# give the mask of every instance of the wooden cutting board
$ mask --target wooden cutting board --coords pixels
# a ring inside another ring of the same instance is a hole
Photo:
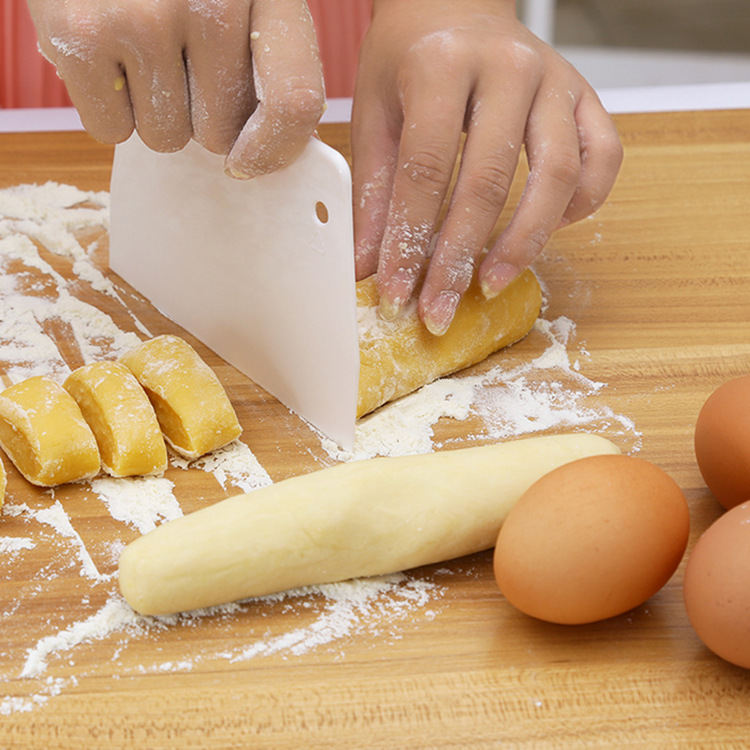
[[[339,601],[317,594],[247,605],[236,613],[120,631],[89,642],[75,625],[101,612],[115,586],[81,576],[80,546],[26,519],[4,513],[0,535],[33,536],[37,546],[4,556],[0,595],[4,641],[0,654],[0,748],[321,748],[618,747],[671,745],[741,747],[749,734],[750,673],[725,664],[706,651],[689,627],[680,596],[684,564],[657,597],[622,617],[583,627],[557,627],[526,618],[506,604],[493,582],[489,552],[410,573],[353,605],[351,591]],[[593,217],[557,233],[535,268],[547,292],[547,327],[475,369],[471,374],[494,372],[505,392],[545,352],[552,367],[537,363],[523,393],[581,395],[574,405],[585,429],[595,429],[670,473],[684,489],[691,508],[692,543],[721,510],[702,484],[692,450],[692,430],[698,410],[712,390],[727,379],[750,371],[750,111],[620,116],[617,120],[627,151],[621,176],[607,204]],[[336,462],[315,433],[252,383],[195,342],[225,383],[245,429],[242,439],[274,481]],[[91,190],[107,190],[111,151],[81,133],[0,135],[0,187],[51,180]],[[39,510],[59,502],[102,575],[116,568],[111,543],[136,537],[136,530],[116,521],[88,487],[71,485],[53,496],[29,487],[11,468],[7,503]],[[77,281],[69,262],[55,258],[55,267],[81,299],[104,310],[119,328],[141,335],[136,319],[153,334],[181,331],[115,280],[121,304]],[[436,449],[485,442],[509,429],[482,399],[485,413],[437,422],[431,440]],[[227,494],[210,471],[171,467],[167,475],[185,512]],[[93,262],[106,269],[106,230],[86,232]],[[348,127],[326,125],[320,134],[348,156]],[[32,678],[20,677],[30,654],[47,654],[46,665]],[[63,649],[65,632],[76,645]],[[563,353],[571,366],[556,366]],[[55,339],[65,349],[65,331]]]

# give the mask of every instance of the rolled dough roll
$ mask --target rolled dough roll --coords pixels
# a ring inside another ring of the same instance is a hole
[[[380,458],[337,465],[226,500],[160,526],[127,546],[119,562],[119,582],[122,593],[133,608],[145,614],[165,614],[216,605],[244,598],[265,595],[297,587],[394,572],[470,554],[494,546],[503,519],[522,494],[537,479],[562,464],[591,455],[620,452],[609,440],[588,433],[528,438],[494,445],[397,458]]]
[[[93,477],[100,471],[100,457],[95,438],[73,397],[58,383],[44,376],[35,376],[7,388],[0,395],[0,443],[13,464],[28,481],[39,486],[52,486]]]
[[[102,467],[108,474],[117,477],[160,474],[167,468],[168,460],[166,446],[153,408],[145,392],[131,371],[122,363],[110,361],[90,363],[75,370],[65,381],[64,387],[74,398],[96,438],[101,457]]]
[[[221,383],[213,371],[184,339],[170,335],[164,335],[146,341],[121,357],[121,362],[131,370],[146,392],[154,408],[164,437],[176,452],[187,459],[193,459],[226,445],[240,436],[242,430],[235,412]]]
[[[419,320],[415,303],[395,321],[386,322],[378,314],[378,296],[374,276],[359,282],[357,288],[360,346],[360,374],[357,411],[359,417],[390,401],[405,395],[438,378],[482,361],[494,352],[523,338],[531,328],[540,312],[542,297],[540,286],[534,274],[527,269],[501,295],[487,301],[475,280],[459,305],[452,324],[443,336],[433,336]]]

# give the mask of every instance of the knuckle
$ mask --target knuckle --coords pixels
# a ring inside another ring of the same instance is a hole
[[[405,64],[402,70],[403,75],[411,75],[415,77],[414,81],[416,85],[420,80],[420,73],[424,71],[425,61],[429,60],[430,64],[429,68],[431,72],[448,70],[462,65],[471,54],[471,49],[466,40],[465,35],[456,29],[437,34],[427,34],[405,52]]]
[[[545,164],[543,169],[548,179],[561,186],[569,190],[573,189],[579,184],[581,176],[581,164],[580,155],[571,151],[559,151],[545,160]]]
[[[529,260],[536,257],[541,253],[549,239],[549,232],[542,228],[537,228],[532,230],[527,234],[526,239],[527,257]]]
[[[230,136],[229,132],[222,129],[209,127],[198,118],[193,115],[193,132],[192,136],[196,142],[208,151],[215,154],[227,154],[234,140]]]
[[[244,17],[238,13],[238,3],[234,2],[196,2],[194,1],[189,3],[191,10],[199,16],[204,28],[208,27],[212,29],[213,33],[220,35],[225,34],[226,30],[238,26],[238,19],[240,20]],[[167,5],[174,6],[170,1]],[[240,28],[244,28],[244,24]]]
[[[152,150],[161,153],[170,153],[178,151],[186,145],[190,138],[190,131],[183,129],[171,129],[167,131],[163,128],[151,126],[138,126],[138,133],[146,145]]]
[[[475,264],[475,254],[468,249],[459,252],[447,253],[440,258],[440,279],[444,288],[449,288],[462,294],[468,289],[473,275]]]
[[[497,159],[487,160],[482,163],[467,177],[466,188],[468,196],[472,203],[487,211],[495,212],[505,204],[514,172],[514,165],[504,159]]]
[[[427,147],[423,146],[410,157],[403,165],[403,171],[410,183],[425,193],[432,196],[442,193],[450,180],[453,165],[440,147]]]
[[[322,87],[315,87],[308,85],[302,84],[291,86],[281,93],[271,97],[267,102],[268,108],[274,112],[274,118],[287,126],[311,124],[317,123],[323,113],[325,106],[325,96]]]
[[[530,75],[539,71],[541,66],[541,61],[540,56],[537,50],[529,44],[523,41],[517,41],[504,47],[505,65],[522,75]]]
[[[610,133],[602,133],[598,138],[582,140],[582,158],[587,162],[593,160],[607,169],[617,170],[621,164],[624,156],[624,149],[617,133],[614,131]]]
[[[81,117],[82,123],[87,131],[95,138],[100,141],[107,144],[116,144],[124,142],[131,136],[136,128],[131,118],[113,119],[87,115],[82,112]]]
[[[251,113],[242,112],[243,117],[231,116],[235,113],[230,113],[222,117],[207,115],[212,110],[204,106],[198,106],[192,101],[192,105],[190,114],[192,135],[194,139],[210,152],[217,154],[227,154],[236,140]]]

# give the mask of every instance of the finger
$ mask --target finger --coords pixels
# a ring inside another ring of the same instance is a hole
[[[405,105],[404,122],[393,181],[393,190],[379,257],[378,276],[381,316],[393,320],[412,296],[427,260],[436,225],[451,179],[460,144],[468,91],[437,92],[433,85],[415,85],[404,97]]]
[[[578,185],[581,171],[578,135],[574,115],[575,102],[569,92],[539,90],[528,120],[526,146],[530,170],[525,189],[511,220],[483,261],[479,270],[479,279],[486,297],[494,297],[537,257],[558,225]]]
[[[50,4],[39,0],[30,0],[28,6],[37,31],[39,49],[42,55],[55,66],[58,74],[65,84],[74,105],[86,130],[99,140],[109,143],[122,142],[132,133],[134,122],[130,102],[118,56],[111,47],[101,44],[108,31],[99,21],[97,14],[66,4],[64,8],[55,3]]]
[[[579,136],[582,171],[578,187],[563,215],[561,223],[565,225],[582,219],[594,212],[604,201],[614,185],[623,157],[623,149],[614,123],[593,91],[585,91],[579,102],[575,112]]]
[[[225,166],[228,173],[236,177],[246,178],[276,170],[290,163],[299,155],[314,132],[325,106],[324,86],[314,27],[307,5],[303,0],[275,0],[271,2],[254,2],[250,11],[251,47],[255,90],[258,106],[238,136],[228,155]]]
[[[69,48],[65,53],[48,55],[56,66],[58,74],[65,84],[73,104],[77,110],[83,126],[94,138],[106,143],[118,143],[127,139],[133,131],[135,123],[123,69],[114,57],[103,57],[94,53],[81,58]]]
[[[137,130],[144,143],[155,151],[166,152],[180,150],[192,136],[187,78],[182,50],[184,42],[175,33],[158,42],[145,40],[137,55],[125,54],[123,61],[125,79]]]
[[[517,164],[524,133],[525,119],[532,95],[520,90],[496,90],[478,93],[475,114],[469,122],[466,141],[456,184],[420,296],[420,315],[427,328],[436,336],[447,332],[459,301],[471,283],[477,259],[481,254],[506,202]]]
[[[226,155],[256,106],[251,59],[250,12],[248,2],[230,4],[215,3],[209,12],[197,12],[192,15],[187,37],[186,58],[190,95],[190,113],[194,139],[214,153]]]
[[[351,129],[355,268],[357,281],[376,273],[380,248],[383,239],[393,185],[400,128],[389,127],[386,114],[381,108],[380,99],[359,88],[355,93]]]

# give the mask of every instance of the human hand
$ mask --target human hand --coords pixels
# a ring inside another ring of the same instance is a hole
[[[103,142],[115,143],[125,140],[135,128],[148,146],[157,151],[177,151],[193,138],[214,153],[226,154],[226,172],[237,177],[250,177],[280,168],[297,157],[314,131],[324,107],[324,88],[313,23],[303,0],[70,0],[28,0],[42,52],[57,68],[86,129]]]
[[[377,272],[382,316],[393,320],[413,295],[426,266],[427,270],[419,296],[419,314],[429,330],[438,335],[446,331],[476,269],[486,297],[495,296],[539,254],[555,229],[586,217],[604,201],[615,180],[623,155],[615,127],[590,86],[571,65],[527,30],[515,17],[514,0],[374,0],[372,23],[363,44],[354,103],[352,127],[356,265],[358,279]],[[506,200],[523,144],[531,170],[524,193],[510,221],[482,259],[482,254]],[[442,227],[434,236],[460,147],[462,131],[467,135],[455,186]]]

